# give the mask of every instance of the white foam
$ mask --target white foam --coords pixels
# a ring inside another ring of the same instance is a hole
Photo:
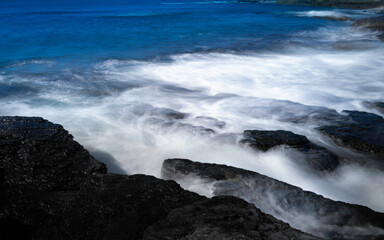
[[[161,162],[167,158],[188,158],[192,160],[226,164],[255,171],[337,200],[367,205],[377,210],[384,211],[384,193],[374,188],[355,183],[360,182],[370,184],[372,180],[381,184],[383,177],[366,169],[353,170],[345,169],[326,179],[310,176],[293,163],[282,149],[261,154],[250,151],[236,145],[233,139],[227,143],[218,140],[210,134],[199,134],[199,126],[212,129],[221,134],[240,133],[246,129],[288,130],[307,135],[314,139],[319,138],[312,129],[319,123],[291,120],[304,118],[316,111],[324,111],[328,108],[340,110],[366,110],[360,102],[384,100],[384,51],[382,47],[373,50],[343,51],[304,50],[293,53],[281,53],[237,55],[231,54],[188,54],[173,56],[171,61],[126,61],[110,60],[96,66],[91,77],[69,71],[60,76],[69,79],[53,81],[49,78],[43,77],[33,80],[20,76],[11,78],[15,82],[34,82],[45,90],[30,98],[2,100],[1,115],[41,116],[57,123],[63,124],[81,144],[109,153],[127,173],[142,173],[160,176]],[[150,114],[153,109],[160,112],[159,108],[166,108],[190,114],[186,119],[171,120],[163,116]],[[197,116],[211,117],[226,123],[224,127],[215,125],[215,121],[196,121]],[[118,84],[134,86],[116,90],[109,85]],[[351,192],[362,192],[366,194],[357,196]],[[102,90],[104,94],[100,95],[96,90]],[[100,86],[93,91],[94,86]]]

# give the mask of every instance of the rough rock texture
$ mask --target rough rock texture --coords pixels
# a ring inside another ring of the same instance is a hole
[[[162,170],[163,178],[178,181],[191,177],[203,179],[208,183],[213,183],[214,190],[213,195],[230,195],[242,198],[251,203],[253,203],[264,212],[272,215],[288,223],[293,227],[326,239],[384,239],[384,214],[376,212],[366,207],[331,200],[316,194],[257,173],[223,165],[198,163],[183,159],[169,159],[164,161]]]
[[[339,145],[377,156],[382,159],[384,159],[384,119],[380,116],[370,113],[354,111],[343,111],[348,117],[347,121],[343,121],[333,125],[328,125],[317,128],[318,131],[334,140]]]
[[[308,140],[305,136],[295,134],[289,131],[277,130],[279,131],[267,131],[249,130],[245,130],[244,133],[244,138],[240,142],[244,144],[247,144],[251,147],[258,150],[267,151],[274,147],[281,146],[285,146],[298,151],[304,154],[304,161],[300,161],[301,159],[296,157],[292,157],[293,160],[297,160],[300,164],[306,164],[311,168],[317,171],[331,171],[337,168],[339,164],[337,157],[330,152],[325,148],[314,144]]]
[[[278,220],[271,216],[263,213],[253,205],[248,203],[241,199],[229,196],[220,196],[202,200],[171,211],[166,217],[150,227],[145,231],[143,239],[147,240],[164,239],[172,240],[185,239],[192,239],[196,240],[209,239],[214,239],[229,240],[238,239],[251,240],[256,239],[265,240],[269,239],[284,240],[299,239],[314,240],[319,238],[305,234],[293,229],[287,224]]]
[[[5,168],[6,186],[16,188],[20,188],[21,190],[36,189],[43,191],[48,191],[75,190],[79,188],[79,184],[87,177],[94,173],[106,173],[106,166],[93,158],[81,145],[74,141],[71,135],[59,125],[51,123],[41,118],[5,117],[0,117],[0,164],[1,168]]]
[[[301,5],[318,6],[332,7],[353,8],[359,8],[357,9],[366,8],[373,8],[381,6],[383,6],[384,4],[382,0],[276,0],[276,3],[279,4]]]
[[[195,234],[201,233],[201,228],[210,233],[210,226],[224,227],[234,225],[233,219],[224,214],[232,212],[239,220],[239,228],[214,231],[215,235],[204,235],[204,239],[223,239],[230,234],[250,235],[251,230],[246,226],[259,227],[257,231],[264,236],[278,236],[286,233],[294,239],[313,239],[311,236],[296,230],[270,216],[264,215],[254,207],[238,199],[224,200],[210,200],[191,192],[183,190],[177,183],[158,179],[152,176],[138,175],[129,176],[113,174],[106,174],[106,166],[96,160],[59,125],[53,124],[41,118],[0,117],[0,239],[53,239],[57,240],[78,239],[106,240],[111,239],[142,239],[144,233],[153,239],[158,235],[172,240],[174,236],[165,224],[163,229],[158,228],[174,215],[168,215],[172,211],[181,208],[186,215],[190,206],[203,206],[210,205],[210,218],[202,219],[192,212],[188,212],[188,220],[195,220],[194,224],[199,227]],[[248,209],[258,214],[259,218],[250,217],[251,222],[242,220],[249,216]],[[181,230],[190,227],[178,223]],[[163,234],[168,231],[169,235]]]
[[[129,176],[106,174],[106,168],[104,164],[97,161],[59,125],[53,124],[41,118],[1,117],[0,122],[0,164],[2,184],[0,223],[3,236],[16,236],[21,234],[24,239],[87,239],[139,239],[146,226],[165,216],[170,210],[202,198],[196,194],[185,191],[173,181],[163,181],[150,176],[138,175]]]

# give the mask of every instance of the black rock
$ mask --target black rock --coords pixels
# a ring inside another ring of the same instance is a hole
[[[129,176],[106,174],[106,168],[104,164],[97,161],[59,125],[53,124],[41,118],[4,117],[0,119],[0,189],[1,194],[0,223],[0,229],[3,239],[134,239],[139,239],[147,226],[164,217],[170,210],[203,198],[197,194],[186,191],[173,181],[160,180],[150,176],[138,175]]]
[[[384,119],[380,116],[370,113],[354,111],[343,111],[343,113],[347,114],[348,120],[346,121],[339,122],[333,125],[327,125],[317,128],[318,131],[334,140],[339,145],[346,147],[376,156],[384,160]]]
[[[299,164],[306,164],[311,168],[317,171],[332,171],[336,169],[339,164],[337,157],[325,148],[314,144],[308,140],[305,136],[301,135],[295,134],[289,131],[277,130],[279,131],[269,131],[249,130],[245,130],[244,133],[244,138],[240,142],[248,145],[253,148],[258,150],[267,151],[274,147],[281,146],[286,146],[290,148],[294,149],[304,154],[305,158],[303,162],[299,162]],[[300,159],[293,156],[292,159],[298,161],[300,161]]]
[[[263,213],[253,205],[248,203],[241,199],[229,196],[220,196],[202,200],[171,211],[166,217],[150,227],[145,231],[143,239],[148,240],[169,239],[167,240],[190,239],[210,239],[214,240],[219,239],[224,240],[241,239],[248,240],[258,239],[265,240],[269,239],[290,240],[296,239],[309,240],[314,240],[319,238],[305,234],[297,230],[293,229],[287,224],[278,220],[271,216]]]
[[[363,206],[334,201],[328,199],[316,194],[260,174],[250,171],[223,165],[199,163],[184,159],[168,159],[163,162],[162,172],[163,178],[178,181],[191,177],[200,178],[207,182],[214,184],[214,195],[230,195],[238,197],[256,205],[262,211],[288,223],[293,227],[320,237],[327,239],[348,239],[352,240],[371,239],[384,239],[384,213],[379,213]]]
[[[53,124],[41,118],[4,117],[0,119],[0,229],[1,239],[54,239],[58,240],[77,239],[107,240],[126,239],[136,240],[145,237],[161,236],[171,240],[175,236],[165,223],[181,208],[181,212],[187,215],[189,220],[197,226],[196,234],[201,233],[201,228],[210,231],[210,226],[233,226],[237,221],[239,228],[223,232],[218,230],[212,231],[215,235],[205,239],[223,239],[229,234],[251,236],[253,230],[248,227],[253,226],[263,236],[278,236],[285,234],[293,239],[313,239],[308,235],[293,229],[288,225],[263,214],[253,206],[238,199],[223,200],[217,199],[209,200],[195,193],[183,190],[176,182],[161,180],[151,176],[141,175],[128,176],[115,174],[106,174],[106,166],[96,160],[59,125]],[[201,219],[198,213],[189,212],[190,206],[209,206],[210,217]],[[180,221],[178,227],[182,229],[189,227]],[[234,222],[230,215],[231,211],[238,220]],[[248,211],[256,212],[258,217],[249,215]],[[248,216],[247,221],[241,220]]]
[[[106,165],[94,159],[81,145],[74,141],[71,135],[59,125],[51,123],[41,118],[9,117],[0,117],[0,167],[5,169],[4,172],[6,180],[5,183],[7,187],[18,188],[23,190],[36,189],[46,191],[75,190],[79,188],[79,184],[87,177],[93,173],[107,173]]]

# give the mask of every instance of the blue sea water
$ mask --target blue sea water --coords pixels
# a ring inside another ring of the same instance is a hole
[[[216,52],[262,50],[272,50],[284,48],[285,42],[291,39],[293,34],[307,30],[312,30],[329,25],[344,24],[318,18],[300,17],[293,13],[313,9],[306,7],[276,5],[270,2],[261,4],[239,4],[235,1],[151,0],[142,1],[130,0],[97,1],[85,0],[56,1],[42,0],[27,1],[15,0],[11,1],[1,0],[0,5],[0,37],[2,41],[0,47],[0,68],[34,59],[86,63],[113,58],[124,59],[140,59],[162,57],[178,53],[188,53],[210,51]]]
[[[353,19],[373,16],[380,10],[355,10],[301,6],[278,5],[271,1],[256,3],[239,3],[235,1],[180,0],[0,0],[0,115],[40,116],[62,125],[72,133],[76,139],[100,159],[120,169],[109,168],[113,172],[144,173],[159,176],[162,162],[166,158],[179,157],[204,162],[222,163],[256,171],[333,199],[365,205],[379,211],[384,211],[382,187],[384,183],[383,173],[347,166],[334,175],[322,178],[310,175],[298,165],[282,150],[256,154],[237,144],[240,135],[245,129],[288,130],[305,135],[313,141],[330,146],[335,151],[342,150],[313,130],[321,123],[311,120],[311,116],[329,111],[356,110],[373,112],[382,116],[380,112],[366,107],[364,101],[384,101],[384,45],[378,39],[376,32],[352,26],[352,20],[339,21],[346,18]],[[171,118],[175,111],[185,113],[184,118]],[[204,129],[212,129],[215,133],[203,135]],[[301,223],[290,222],[300,229]]]

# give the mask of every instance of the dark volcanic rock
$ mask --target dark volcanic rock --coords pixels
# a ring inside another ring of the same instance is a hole
[[[128,176],[108,174],[97,174],[87,179],[81,186],[81,191],[77,192],[55,192],[48,195],[38,203],[41,205],[40,210],[49,214],[49,224],[39,225],[39,231],[34,235],[41,239],[49,239],[53,236],[58,235],[55,239],[140,239],[146,227],[163,218],[173,209],[203,198],[196,194],[189,192],[183,190],[179,185],[172,181],[164,181],[151,176],[139,175]]]
[[[224,239],[229,236],[252,236],[254,229],[263,236],[289,236],[293,239],[314,239],[308,235],[293,229],[288,225],[262,213],[253,206],[235,198],[229,198],[208,200],[204,197],[182,189],[177,183],[158,179],[152,176],[138,175],[127,176],[114,174],[106,174],[106,166],[96,160],[59,125],[53,124],[41,118],[3,117],[0,121],[0,229],[1,239],[54,239],[58,240],[77,239],[105,240],[110,239],[142,239],[144,231],[148,238],[164,237],[168,239],[174,239],[174,235],[168,224],[178,212],[186,215],[189,221],[196,226],[196,236],[206,239]],[[207,207],[207,217],[203,218],[198,214],[205,211],[194,213],[190,211],[191,206]],[[177,222],[179,229],[191,228],[189,224],[183,226],[181,221]],[[207,235],[214,225],[220,230],[211,231],[214,235]],[[225,226],[236,226],[232,229],[219,229]]]
[[[46,191],[71,190],[78,189],[79,185],[85,178],[93,173],[106,173],[106,166],[93,158],[81,145],[74,141],[71,135],[59,125],[51,123],[41,118],[9,117],[0,117],[0,167],[5,169],[5,185],[8,187],[26,189],[37,189]]]
[[[299,239],[314,240],[319,238],[314,237],[291,228],[288,224],[278,220],[271,216],[263,213],[253,205],[248,203],[241,199],[229,196],[220,196],[202,200],[171,211],[166,217],[147,229],[144,234],[143,239],[147,240],[166,239],[170,240],[187,239],[217,239],[226,240],[239,239],[250,240],[257,239],[264,240],[271,239],[288,240]]]
[[[53,124],[41,118],[1,117],[0,122],[0,170],[1,190],[0,228],[2,235],[2,239],[133,239],[139,239],[147,226],[164,217],[170,210],[203,198],[194,193],[183,190],[179,185],[172,181],[163,181],[150,176],[138,175],[129,176],[106,174],[106,168],[104,164],[97,161],[59,125]]]
[[[337,144],[360,151],[377,156],[384,159],[384,119],[380,116],[370,113],[354,111],[344,111],[342,112],[348,114],[348,121],[344,121],[334,125],[328,125],[317,128],[318,131],[334,140]]]
[[[368,239],[384,239],[384,214],[376,212],[368,208],[363,206],[334,201],[313,193],[257,173],[223,165],[198,163],[183,159],[169,159],[164,161],[163,165],[162,172],[164,178],[178,181],[192,176],[214,183],[214,195],[230,195],[242,198],[251,203],[253,203],[264,212],[272,215],[288,223],[292,226],[299,229],[327,239],[351,239],[355,240]]]
[[[249,130],[245,130],[244,133],[244,138],[240,142],[258,150],[266,151],[272,148],[279,146],[286,146],[294,149],[304,154],[305,156],[305,162],[300,162],[300,164],[306,164],[313,169],[317,171],[331,171],[337,168],[339,163],[335,155],[334,155],[325,148],[314,144],[308,140],[305,136],[295,134],[289,131],[277,130],[279,131],[267,131]],[[292,157],[293,160],[299,161],[299,159]]]

